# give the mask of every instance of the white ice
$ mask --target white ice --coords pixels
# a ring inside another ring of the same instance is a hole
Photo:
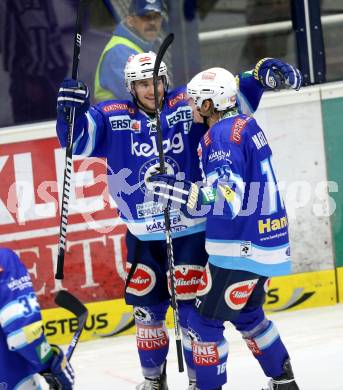
[[[343,390],[343,304],[339,305],[274,314],[267,316],[274,321],[291,356],[294,371],[300,390]],[[76,372],[76,389],[91,390],[133,390],[138,383],[142,381],[135,344],[135,336],[122,336],[80,343],[77,348],[71,361]],[[250,353],[238,332],[229,325],[226,330],[225,335],[229,342],[228,377],[228,383],[222,388],[228,390],[260,390],[266,387],[268,380],[262,372],[256,361]],[[169,390],[186,390],[188,381],[185,373],[178,373],[173,329],[170,329],[170,346],[167,371]]]

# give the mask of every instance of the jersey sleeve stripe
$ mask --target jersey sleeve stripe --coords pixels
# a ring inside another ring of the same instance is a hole
[[[10,333],[7,338],[8,346],[10,350],[17,350],[23,348],[41,337],[43,333],[42,325],[42,321],[37,321],[20,329]]]
[[[0,322],[3,328],[7,326],[11,323],[20,318],[23,317],[24,307],[16,300],[7,304],[0,312]]]

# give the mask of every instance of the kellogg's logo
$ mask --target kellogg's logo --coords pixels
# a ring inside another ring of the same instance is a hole
[[[157,145],[157,140],[155,136],[151,136],[150,139],[151,143],[147,143],[136,141],[131,136],[131,154],[139,157],[142,156],[146,157],[155,156],[159,156],[159,153]],[[179,154],[183,152],[184,148],[183,138],[181,133],[175,133],[172,139],[163,140],[163,151],[165,154],[169,152],[175,154]]]
[[[231,309],[235,310],[239,310],[243,308],[247,302],[255,287],[259,279],[254,279],[252,280],[248,280],[236,283],[228,287],[225,292],[224,297],[226,303]]]
[[[126,291],[134,295],[138,296],[142,296],[148,294],[154,287],[156,283],[156,276],[153,270],[149,267],[143,264],[139,263],[136,268],[127,286]]]

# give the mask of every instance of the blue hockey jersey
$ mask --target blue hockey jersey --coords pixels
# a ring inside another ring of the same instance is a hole
[[[203,177],[207,184],[215,190],[216,196],[216,202],[207,216],[206,231],[206,249],[209,255],[209,262],[219,267],[230,269],[243,270],[266,276],[284,275],[290,273],[290,251],[288,235],[288,223],[285,207],[278,189],[277,182],[272,163],[272,153],[264,133],[252,117],[241,115],[236,112],[216,123],[205,135],[201,140],[198,149]]]
[[[41,388],[33,376],[34,374],[47,369],[50,365],[48,362],[53,355],[51,348],[44,335],[42,325],[42,321],[39,304],[33,289],[30,277],[25,267],[14,252],[8,249],[0,248],[0,363],[0,387],[8,389],[39,389]]]
[[[117,204],[120,216],[131,232],[141,240],[165,240],[163,206],[153,200],[153,196],[147,185],[147,177],[157,171],[159,166],[159,157],[157,145],[156,119],[146,114],[134,102],[113,100],[103,102],[91,107],[83,116],[77,118],[74,129],[73,154],[98,157],[106,157],[108,169],[108,182],[110,194]],[[167,173],[176,175],[182,173],[183,177],[194,182],[201,180],[196,151],[198,143],[207,129],[205,125],[193,123],[192,110],[187,101],[185,86],[170,91],[165,97],[160,117],[163,136],[163,148]],[[240,107],[246,111],[254,111],[257,107],[263,92],[262,86],[250,74],[245,74],[239,78],[240,91],[239,96]],[[187,235],[205,230],[205,218],[193,218],[179,210],[173,210],[171,214],[171,229],[173,238]],[[67,140],[67,124],[62,117],[57,119],[57,133],[62,146],[66,146]]]

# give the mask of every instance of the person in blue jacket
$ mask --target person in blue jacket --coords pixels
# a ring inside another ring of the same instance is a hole
[[[42,389],[37,373],[43,376],[52,389],[69,390],[74,388],[74,372],[61,349],[56,345],[50,345],[44,334],[40,307],[29,275],[26,268],[17,255],[12,250],[5,248],[0,248],[0,354],[1,358],[0,371],[0,388],[10,390],[31,389],[29,390]]]
[[[188,331],[192,338],[192,351],[196,374],[196,388],[203,390],[219,389],[227,382],[226,365],[228,354],[228,344],[223,335],[225,321],[230,321],[241,334],[266,375],[271,378],[268,390],[298,390],[291,367],[289,355],[273,322],[266,318],[262,307],[265,298],[269,277],[289,274],[291,269],[290,249],[286,209],[278,188],[278,184],[273,167],[272,153],[265,134],[253,117],[240,113],[237,104],[237,85],[234,76],[227,70],[220,68],[211,68],[196,75],[187,85],[187,91],[200,115],[207,119],[210,127],[199,143],[198,152],[203,179],[203,185],[199,187],[189,181],[179,180],[176,175],[158,174],[149,178],[155,195],[166,201],[169,208],[183,210],[185,214],[206,216],[206,250],[209,256],[207,266],[202,279],[203,286],[197,291],[196,302],[188,317]]]
[[[126,285],[125,295],[126,303],[133,306],[137,332],[137,346],[142,370],[145,380],[138,388],[142,390],[155,389],[166,390],[165,364],[169,346],[169,340],[165,325],[166,312],[170,302],[167,279],[168,261],[166,251],[163,204],[155,201],[147,179],[159,169],[153,78],[153,71],[156,55],[149,52],[134,55],[129,58],[125,68],[126,86],[133,100],[109,100],[90,107],[88,89],[82,82],[68,79],[63,82],[59,91],[57,106],[57,133],[62,146],[66,146],[68,130],[67,119],[70,107],[75,107],[76,118],[73,135],[73,153],[78,155],[102,157],[107,158],[109,191],[118,206],[120,216],[128,229],[126,236],[127,260],[131,267]],[[168,72],[163,60],[159,69],[159,79],[157,85],[166,169],[168,173],[183,175],[187,180],[196,181],[201,180],[201,172],[198,165],[197,146],[208,127],[200,116],[198,124],[193,117],[184,86],[168,91]],[[205,218],[186,214],[177,209],[170,212],[175,265],[176,288],[185,357],[189,380],[189,390],[195,389],[195,373],[190,340],[187,332],[189,315],[207,258],[204,243]],[[280,87],[276,73],[281,72],[289,85],[298,89],[302,78],[295,68],[276,59],[263,59],[256,68],[256,79],[251,71],[238,75],[236,81],[239,86],[239,109],[243,112],[255,112],[265,88]]]
[[[94,85],[94,94],[96,102],[112,99],[130,99],[130,95],[125,86],[124,70],[127,60],[131,55],[152,50],[160,32],[163,18],[161,0],[132,0],[130,4],[127,17],[116,27],[111,38],[105,47],[100,57],[97,67]]]

